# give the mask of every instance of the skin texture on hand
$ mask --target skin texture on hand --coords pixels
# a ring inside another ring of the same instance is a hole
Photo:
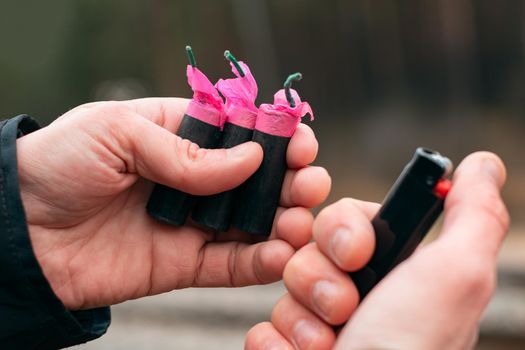
[[[496,278],[496,258],[509,224],[509,215],[499,194],[507,176],[501,160],[491,153],[481,152],[470,155],[462,162],[454,175],[452,188],[445,202],[444,224],[438,240],[419,248],[411,257],[398,266],[379,283],[359,305],[358,291],[347,273],[361,269],[371,257],[375,244],[374,234],[370,221],[379,209],[380,204],[344,199],[324,209],[315,220],[313,230],[315,241],[298,251],[285,268],[284,279],[288,292],[275,306],[271,321],[259,324],[252,328],[246,337],[246,349],[471,349],[476,341],[480,318],[494,291]],[[333,326],[345,324],[337,336]]]
[[[262,149],[252,141],[227,150],[206,150],[175,135],[187,106],[188,100],[172,98],[151,98],[118,102],[98,102],[80,106],[68,112],[47,127],[21,138],[16,142],[21,192],[29,226],[30,237],[35,254],[51,287],[67,308],[74,310],[109,305],[127,300],[192,286],[240,286],[273,282],[280,279],[285,265],[295,251],[305,245],[311,238],[313,217],[309,209],[322,203],[327,197],[331,182],[325,169],[308,165],[316,158],[318,145],[312,130],[301,124],[290,142],[287,155],[288,167],[280,204],[269,241],[256,243],[254,236],[233,230],[222,234],[202,229],[190,223],[182,227],[173,227],[157,222],[146,214],[145,205],[155,181],[197,195],[218,193],[238,186],[256,170],[262,160]]]

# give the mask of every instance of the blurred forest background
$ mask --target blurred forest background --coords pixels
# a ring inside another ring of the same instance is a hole
[[[84,0],[70,1],[2,0],[0,7],[0,117],[5,118],[27,112],[45,125],[75,105],[97,100],[113,100],[153,96],[192,96],[186,82],[184,45],[191,44],[199,65],[212,81],[232,74],[222,54],[226,48],[250,66],[259,84],[259,103],[270,101],[289,73],[300,71],[305,78],[294,86],[313,107],[316,119],[311,125],[321,142],[317,164],[327,167],[333,178],[333,188],[329,203],[343,196],[380,201],[418,145],[433,148],[448,156],[457,164],[469,153],[478,150],[490,150],[499,154],[508,165],[509,177],[504,194],[513,218],[511,243],[504,252],[511,270],[522,249],[525,223],[525,159],[523,155],[525,126],[525,1],[441,0],[324,0],[240,0],[218,1],[192,0],[134,0],[120,1]]]

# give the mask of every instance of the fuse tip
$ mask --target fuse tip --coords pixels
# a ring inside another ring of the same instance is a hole
[[[189,62],[191,66],[195,68],[196,66],[196,62],[194,54],[192,49],[191,46],[187,45],[186,46],[185,48],[188,59]]]
[[[229,50],[225,50],[224,53],[224,57],[233,64],[241,77],[244,77],[245,75],[245,74],[242,68],[236,59],[231,53]]]
[[[291,86],[294,81],[300,81],[302,78],[302,73],[298,72],[291,74],[287,77],[287,78],[284,83],[284,88],[290,88]]]
[[[283,85],[285,92],[286,98],[290,106],[290,107],[294,108],[296,106],[295,101],[292,96],[290,90],[293,82],[296,81],[300,81],[302,78],[302,74],[299,72],[292,74],[288,76]]]

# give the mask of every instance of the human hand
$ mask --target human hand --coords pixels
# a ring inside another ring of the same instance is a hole
[[[325,200],[330,188],[330,178],[324,168],[308,166],[316,157],[318,145],[311,128],[301,124],[290,142],[287,155],[289,169],[284,181],[280,203],[269,240],[252,245],[254,236],[233,230],[221,234],[201,229],[191,224],[181,227],[174,227],[159,223],[146,214],[145,205],[155,181],[194,194],[203,195],[221,192],[238,186],[256,170],[262,160],[262,150],[258,144],[251,142],[226,150],[205,150],[175,135],[189,101],[172,98],[152,98],[118,102],[98,102],[80,106],[68,112],[47,127],[18,139],[17,153],[21,194],[26,213],[33,250],[54,292],[67,308],[74,310],[115,304],[126,300],[192,286],[239,286],[268,283],[280,279],[285,265],[295,251],[310,240],[313,217],[309,210]]]
[[[452,188],[446,200],[444,224],[439,239],[416,250],[414,254],[398,266],[379,283],[360,304],[357,290],[347,272],[361,269],[372,256],[375,240],[371,220],[379,208],[379,204],[344,199],[324,209],[315,220],[313,230],[315,241],[298,251],[285,268],[284,281],[289,292],[275,305],[271,322],[260,323],[249,331],[246,341],[246,349],[372,349],[465,349],[475,345],[480,318],[494,291],[496,279],[496,257],[509,223],[508,213],[500,196],[500,189],[505,181],[505,169],[500,160],[491,153],[481,152],[467,157],[458,168],[454,176]],[[337,336],[333,327],[346,322],[344,327]]]

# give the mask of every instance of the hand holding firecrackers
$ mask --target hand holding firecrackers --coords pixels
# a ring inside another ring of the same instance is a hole
[[[163,222],[174,225],[182,225],[193,207],[192,217],[195,222],[218,231],[226,231],[231,224],[242,231],[268,236],[271,231],[287,166],[286,159],[288,144],[303,116],[309,113],[313,120],[313,113],[308,103],[301,101],[296,91],[291,89],[292,82],[302,78],[300,73],[293,74],[285,81],[284,88],[274,95],[274,105],[264,104],[258,109],[254,106],[257,93],[257,84],[247,65],[237,61],[229,51],[225,51],[225,57],[230,61],[233,73],[238,77],[220,81],[214,86],[195,66],[195,61],[191,48],[187,47],[190,64],[187,69],[188,81],[194,91],[194,95],[180,128],[177,134],[205,148],[229,148],[250,140],[259,143],[264,151],[263,162],[255,174],[238,189],[199,199],[197,205],[193,209],[195,197],[165,186],[157,185],[150,198],[147,208],[150,215]],[[226,103],[225,107],[218,91],[225,97]]]

